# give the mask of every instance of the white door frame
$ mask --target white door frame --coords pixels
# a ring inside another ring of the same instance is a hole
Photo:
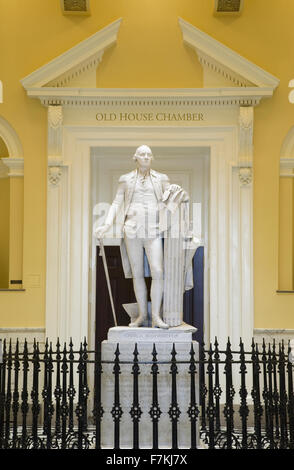
[[[157,147],[210,147],[210,201],[209,244],[205,259],[206,266],[209,271],[209,285],[206,292],[209,297],[210,322],[206,327],[206,340],[214,341],[215,335],[223,347],[229,336],[234,347],[238,345],[240,337],[249,345],[253,334],[253,289],[252,184],[240,184],[238,160],[238,125],[220,126],[215,125],[208,127],[138,127],[116,127],[64,126],[62,162],[49,166],[49,176],[47,206],[47,274],[46,297],[46,336],[53,341],[58,337],[62,341],[68,341],[70,337],[77,346],[84,337],[89,337],[89,296],[90,242],[92,235],[90,225],[90,161],[91,147],[112,147],[137,146],[144,142]]]

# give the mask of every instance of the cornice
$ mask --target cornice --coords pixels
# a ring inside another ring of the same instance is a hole
[[[101,60],[105,49],[116,43],[118,31],[122,20],[122,17],[97,32],[88,38],[57,57],[48,63],[21,80],[23,87],[27,90],[32,87],[41,87],[50,84],[56,86],[63,86],[68,83],[71,79],[86,71],[91,68],[96,67]]]
[[[280,176],[287,177],[294,177],[294,158],[290,158],[282,157],[280,159]]]
[[[108,89],[86,88],[68,88],[42,87],[40,88],[31,88],[27,90],[28,96],[35,98],[39,98],[43,105],[86,106],[108,105],[106,106],[129,105],[135,106],[138,105],[188,105],[196,106],[215,105],[230,106],[234,105],[243,106],[254,106],[258,104],[262,98],[271,97],[274,91],[270,88],[247,87],[215,88],[183,89]]]
[[[7,176],[10,177],[23,177],[24,175],[24,159],[22,158],[14,158],[8,157],[10,158],[1,158],[2,163],[8,168],[8,171]]]
[[[279,80],[271,74],[265,71],[261,68],[243,57],[237,53],[194,26],[181,18],[178,19],[183,36],[183,41],[188,45],[195,49],[201,63],[219,73],[238,85],[245,86],[269,87],[273,90],[279,85]]]

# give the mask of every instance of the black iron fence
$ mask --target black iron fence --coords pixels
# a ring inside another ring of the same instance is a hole
[[[13,346],[4,341],[2,356],[0,352],[0,448],[50,448],[61,449],[74,448],[83,449],[109,447],[118,449],[126,445],[121,441],[128,435],[130,447],[137,449],[141,447],[142,434],[147,433],[150,426],[150,448],[157,449],[162,446],[161,434],[165,431],[165,441],[172,450],[181,447],[196,449],[203,446],[208,448],[273,449],[294,448],[294,415],[293,368],[289,347],[285,343],[259,346],[252,341],[251,351],[245,351],[241,340],[238,351],[233,350],[229,341],[223,351],[216,342],[207,349],[202,345],[191,344],[185,361],[177,359],[177,344],[172,346],[168,361],[158,360],[158,352],[155,345],[151,348],[149,360],[140,361],[140,343],[134,346],[133,356],[127,360],[120,359],[120,345],[116,344],[112,360],[103,359],[100,343],[95,351],[88,350],[86,341],[75,351],[72,342],[62,347],[58,341],[55,350],[47,340],[43,352],[35,341],[30,351],[26,341],[21,351],[19,341]],[[142,401],[143,392],[141,384],[143,371],[150,379],[150,395]],[[169,400],[162,400],[160,384],[161,375],[164,379],[165,395]],[[179,398],[185,388],[188,398],[183,404]],[[130,407],[126,398],[123,383],[128,385]],[[112,401],[112,407],[107,407],[103,402],[103,396]],[[130,421],[127,425],[124,419],[127,415]],[[164,430],[160,425],[164,420]]]

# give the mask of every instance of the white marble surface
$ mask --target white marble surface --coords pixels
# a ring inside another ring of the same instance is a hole
[[[173,342],[156,342],[157,361],[168,362],[164,364],[159,364],[158,385],[158,399],[162,414],[159,421],[159,448],[171,448],[172,438],[172,424],[168,413],[171,402],[171,386],[170,361]],[[119,360],[130,362],[129,364],[120,364],[121,372],[119,377],[120,385],[120,403],[123,410],[120,427],[120,447],[125,448],[133,448],[133,423],[129,412],[132,406],[133,398],[133,385],[132,364],[135,342],[120,342],[119,349],[120,353]],[[139,364],[140,372],[138,379],[139,385],[139,402],[143,413],[139,423],[139,438],[140,448],[152,448],[152,423],[149,413],[152,402],[152,383],[151,364]],[[189,373],[189,363],[178,364],[177,385],[177,401],[181,412],[178,424],[178,444],[180,448],[189,448],[191,444],[191,426],[187,412],[190,402],[190,385],[191,377]],[[114,424],[111,413],[114,402],[114,385],[113,364],[103,364],[102,385],[102,402],[105,413],[102,422],[102,447],[112,448],[114,440]],[[189,361],[191,344],[189,341],[174,343],[177,354],[176,359],[180,361]],[[139,361],[152,361],[153,342],[142,342],[138,343]],[[117,343],[107,340],[102,343],[102,360],[113,361]],[[197,394],[197,403],[199,403],[198,388],[198,372],[195,379],[195,383]],[[198,343],[193,342],[196,359],[198,356]]]
[[[138,343],[145,342],[157,343],[161,342],[165,343],[168,342],[173,343],[177,342],[182,343],[191,343],[192,339],[192,333],[194,333],[198,330],[194,327],[185,323],[183,323],[176,327],[170,327],[169,329],[153,328],[144,327],[134,328],[121,326],[110,328],[108,332],[108,342],[120,343],[124,342]]]

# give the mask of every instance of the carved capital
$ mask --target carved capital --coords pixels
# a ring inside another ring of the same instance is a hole
[[[63,116],[62,106],[49,106],[48,109],[48,156],[56,156],[60,157],[62,154]]]
[[[62,106],[49,106],[48,109],[48,125],[54,129],[56,129],[61,126],[62,126],[63,121],[63,117]]]
[[[61,179],[62,175],[62,168],[59,166],[50,166],[48,169],[48,175],[49,183],[52,185],[57,186],[59,183]]]
[[[248,162],[252,162],[253,152],[253,135],[254,113],[254,108],[251,106],[246,107],[240,106],[239,123],[239,159],[240,163]]]
[[[239,169],[239,179],[242,186],[248,186],[252,183],[253,177],[253,172],[251,167],[243,167]]]

